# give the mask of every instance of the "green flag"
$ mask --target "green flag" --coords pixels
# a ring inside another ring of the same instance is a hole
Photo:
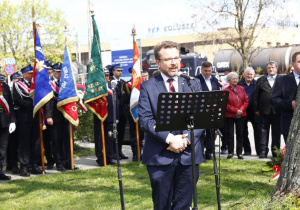
[[[84,103],[87,107],[89,109],[95,114],[96,114],[101,121],[104,121],[107,116],[107,100],[106,98],[107,94],[107,90],[104,73],[102,64],[101,53],[101,48],[99,35],[96,23],[93,15],[92,14],[93,28],[93,38],[91,56],[91,60],[89,64],[88,71],[86,89],[86,94],[84,98]]]

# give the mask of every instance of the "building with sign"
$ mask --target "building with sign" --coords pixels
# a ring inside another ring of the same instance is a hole
[[[216,54],[221,50],[227,49],[232,50],[233,48],[225,41],[232,40],[238,40],[238,35],[234,28],[224,28],[214,32],[185,35],[172,36],[146,39],[141,39],[141,47],[143,54],[150,50],[158,43],[162,41],[167,40],[173,41],[179,43],[180,47],[188,48],[190,52],[195,52],[203,54],[207,56],[208,60],[213,63]],[[267,28],[257,29],[257,31],[261,31],[258,35],[256,40],[253,45],[254,48],[259,48],[286,47],[291,46],[300,45],[300,31],[296,30],[276,29]],[[152,34],[162,30],[179,30],[177,25],[170,26],[150,28]],[[82,52],[81,60],[82,64],[87,64],[87,51],[87,47],[81,45],[81,54]],[[111,51],[111,44],[101,44],[102,50],[105,51]],[[229,65],[228,61],[225,61],[217,65],[224,66]],[[77,48],[73,48],[71,53],[75,55],[76,49]],[[189,23],[189,27],[192,27],[193,25]],[[180,29],[183,30],[182,24]],[[225,34],[231,34],[229,36]],[[188,26],[184,26],[185,28]]]

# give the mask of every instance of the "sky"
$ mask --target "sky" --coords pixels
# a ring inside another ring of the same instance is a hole
[[[134,23],[137,35],[135,39],[153,38],[163,36],[172,36],[191,33],[195,33],[195,25],[192,24],[196,21],[191,18],[192,9],[188,4],[186,0],[153,0],[149,1],[135,0],[90,0],[92,7],[94,10],[95,18],[100,35],[100,39],[102,43],[114,43],[123,42],[128,39],[131,47],[132,41],[131,30]],[[80,44],[84,45],[88,43],[88,20],[87,13],[88,0],[49,0],[49,5],[51,9],[61,9],[64,13],[70,28],[74,28],[73,32],[74,39],[77,32]],[[182,24],[186,27],[183,29]],[[192,29],[186,29],[187,27]]]
[[[200,7],[196,8],[191,6],[192,2],[213,2],[217,5],[220,0],[148,0],[89,0],[95,15],[95,19],[97,24],[101,43],[106,43],[111,44],[112,48],[125,48],[123,45],[132,47],[132,41],[131,30],[134,23],[137,35],[135,39],[142,39],[190,34],[194,34],[205,31],[201,25],[201,15],[205,11]],[[58,9],[62,10],[72,32],[71,39],[75,40],[77,33],[80,45],[88,45],[88,0],[48,0],[50,9]],[[271,21],[275,23],[279,20],[284,20],[282,9],[288,11],[292,20],[298,22],[300,19],[300,5],[297,0],[284,0],[285,8],[279,8],[275,11],[269,11],[275,15]],[[233,26],[227,22],[229,21],[223,20],[224,27]],[[23,0],[10,0],[13,2],[19,2]],[[205,30],[211,30],[214,27],[209,27]]]

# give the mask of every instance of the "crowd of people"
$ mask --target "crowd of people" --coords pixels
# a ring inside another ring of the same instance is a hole
[[[142,162],[147,166],[153,192],[153,200],[155,208],[166,206],[188,206],[191,202],[191,183],[179,180],[191,179],[191,156],[190,139],[188,131],[157,132],[153,130],[156,125],[158,94],[162,92],[191,92],[184,78],[178,77],[177,73],[180,69],[179,47],[177,43],[166,41],[156,45],[154,49],[155,57],[159,69],[151,79],[146,71],[140,74],[142,79],[139,102],[139,120],[138,124],[140,144],[140,150],[138,150],[136,125],[130,113],[130,106],[131,82],[121,79],[123,69],[120,64],[109,65],[104,68],[105,79],[108,92],[108,116],[104,122],[104,131],[100,129],[100,120],[94,114],[94,136],[96,159],[98,166],[104,166],[104,162],[102,142],[102,132],[104,132],[107,165],[115,164],[114,159],[129,159],[122,151],[124,139],[126,123],[129,122],[130,143],[133,155],[131,161],[138,161],[139,151],[143,150]],[[277,75],[277,64],[274,60],[266,63],[267,74],[255,80],[255,70],[248,66],[244,71],[243,77],[239,82],[239,75],[232,71],[226,77],[226,82],[220,82],[215,76],[211,62],[203,62],[200,74],[196,76],[200,83],[199,88],[193,79],[192,84],[198,91],[228,90],[229,94],[225,118],[225,127],[220,129],[224,136],[222,140],[221,153],[226,154],[228,159],[233,158],[235,153],[240,160],[245,155],[250,155],[254,153],[260,158],[266,158],[270,150],[275,157],[274,147],[280,148],[280,138],[282,133],[285,141],[287,140],[291,121],[295,107],[295,100],[297,88],[300,80],[300,52],[296,52],[292,57],[292,71],[285,75]],[[7,164],[6,170],[10,170],[15,174],[22,176],[30,176],[30,174],[40,174],[41,151],[38,114],[33,119],[33,102],[30,96],[30,89],[33,67],[29,65],[21,69],[22,75],[16,73],[11,76],[13,84],[11,88],[5,83],[5,77],[1,76],[0,105],[0,180],[8,180],[12,177],[4,175],[3,166]],[[55,96],[43,107],[46,128],[43,132],[45,154],[47,161],[47,169],[53,169],[55,163],[57,171],[71,170],[71,161],[68,122],[56,107],[59,89],[62,64],[47,62],[50,82]],[[212,158],[212,146],[210,130],[195,129],[195,137],[196,165]],[[118,145],[118,149],[108,131],[113,131],[112,86],[113,79],[117,84],[114,90],[116,94]],[[254,134],[255,152],[251,150],[248,129],[248,122],[252,123]],[[272,134],[271,147],[269,150],[269,137],[270,127],[272,127]],[[197,180],[200,172],[196,170]],[[143,143],[145,131],[145,145]]]

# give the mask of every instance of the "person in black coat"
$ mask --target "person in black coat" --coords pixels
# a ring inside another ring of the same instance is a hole
[[[247,115],[244,120],[243,131],[243,141],[244,155],[251,155],[251,147],[248,135],[248,122],[251,122],[253,128],[254,134],[254,138],[256,153],[259,157],[260,153],[260,137],[259,124],[259,120],[258,116],[254,113],[253,108],[253,96],[256,83],[256,80],[254,80],[255,70],[251,67],[247,67],[244,71],[244,76],[242,80],[238,82],[238,85],[243,86],[245,90],[249,100],[249,104],[246,111]]]
[[[124,155],[122,151],[122,147],[124,139],[125,134],[125,130],[127,119],[126,114],[128,111],[129,107],[124,104],[124,98],[125,92],[123,88],[126,82],[122,79],[121,78],[123,69],[120,64],[116,64],[111,66],[111,71],[112,69],[113,76],[112,80],[117,80],[117,85],[115,89],[119,103],[119,106],[116,108],[119,109],[119,121],[117,125],[118,137],[118,147],[119,155],[120,159],[128,159],[128,156]]]
[[[33,119],[33,101],[30,97],[30,87],[32,76],[33,68],[29,63],[29,65],[21,69],[24,78],[19,81],[14,83],[13,90],[13,96],[14,104],[19,107],[19,108],[16,114],[18,138],[19,145],[18,148],[18,154],[19,160],[21,164],[20,173],[21,176],[30,176],[30,167],[31,169],[31,173],[36,174],[42,174],[42,170],[37,166],[41,159],[41,152],[39,130],[39,117],[37,113]]]
[[[107,118],[105,119],[103,124],[104,128],[105,147],[106,151],[106,155],[107,165],[114,165],[113,158],[113,140],[112,136],[109,136],[108,133],[109,131],[113,132],[113,101],[112,94],[111,85],[109,81],[109,76],[110,74],[108,69],[104,69],[106,83],[108,91],[107,100],[108,104],[107,105]],[[100,166],[104,166],[103,157],[103,151],[102,153],[103,148],[102,141],[101,122],[99,118],[94,114],[93,116],[94,118],[94,132],[95,154],[97,158],[96,163]],[[116,114],[116,118],[118,121],[118,109],[116,109],[117,113]],[[116,107],[118,107],[118,101],[116,98]]]
[[[267,70],[268,74],[258,79],[256,85],[254,92],[253,100],[254,104],[254,112],[258,115],[260,119],[261,151],[259,158],[266,158],[269,151],[268,145],[269,143],[269,133],[270,127],[272,124],[272,143],[271,145],[272,155],[275,156],[274,150],[274,146],[280,149],[280,109],[273,107],[270,102],[273,89],[276,83],[276,79],[280,77],[277,73],[277,62],[273,61],[267,62]]]
[[[18,144],[17,131],[17,127],[16,130],[14,132],[10,133],[9,138],[7,149],[7,160],[6,171],[10,171],[11,170],[13,174],[18,174],[20,173],[20,169],[18,165]],[[13,83],[22,79],[22,75],[19,73],[17,72],[10,76],[11,78],[12,83]],[[18,107],[13,105],[15,114],[15,116],[19,108]],[[11,88],[11,93],[12,95],[13,86]]]
[[[7,149],[9,137],[9,134],[15,131],[16,127],[15,121],[16,123],[15,113],[13,107],[13,102],[11,94],[9,87],[6,83],[2,82],[0,82],[0,180],[10,180],[11,178],[10,176],[6,176],[3,172],[2,169],[6,162],[7,153]]]
[[[221,86],[218,81],[215,77],[211,75],[212,73],[212,64],[209,62],[203,62],[202,65],[201,70],[201,74],[197,75],[196,78],[198,78],[200,81],[202,91],[209,91],[216,90],[220,90]],[[206,135],[202,137],[201,136],[201,141],[202,149],[206,148],[205,155],[205,159],[212,160],[212,145],[210,131],[209,129],[206,129]]]
[[[54,160],[56,164],[56,169],[59,171],[71,170],[71,160],[70,143],[69,122],[57,108],[57,102],[60,84],[60,79],[61,73],[62,63],[58,62],[52,66],[53,72],[53,80],[50,81],[54,94],[53,98],[45,105],[45,118],[47,123],[47,127],[49,136],[52,141],[52,148],[53,152]],[[74,169],[78,169],[78,168],[74,166]]]
[[[294,71],[291,73],[277,79],[276,83],[274,86],[272,95],[271,100],[271,104],[275,107],[281,109],[281,133],[283,134],[285,142],[286,142],[288,136],[289,130],[295,107],[295,101],[297,90],[299,84],[300,78],[300,52],[297,52],[293,54],[292,59],[292,66],[294,67]]]

